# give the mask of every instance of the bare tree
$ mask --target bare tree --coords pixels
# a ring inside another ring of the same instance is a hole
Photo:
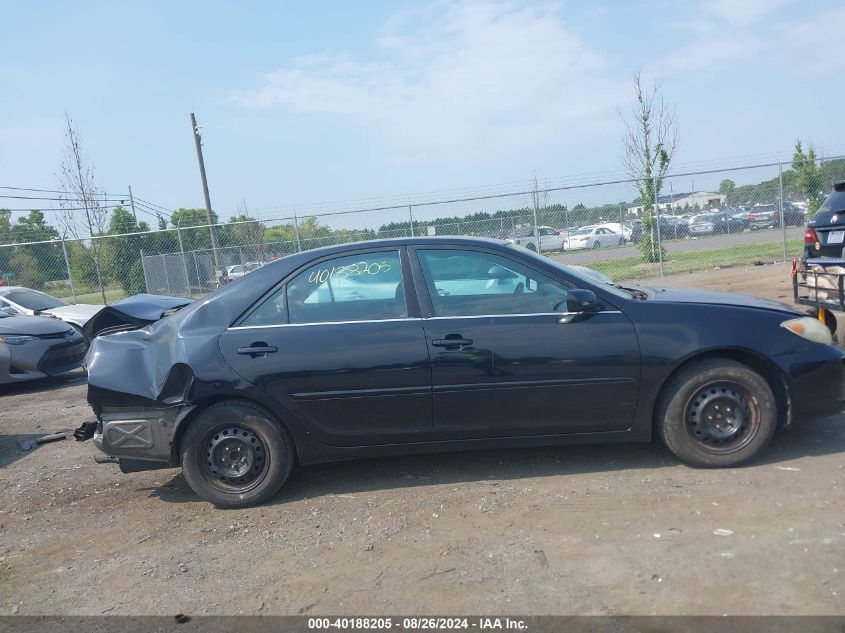
[[[536,248],[538,252],[542,252],[540,241],[539,227],[538,223],[539,221],[538,217],[548,205],[548,191],[541,189],[539,180],[536,171],[532,172],[531,190],[529,197],[529,209],[533,215],[533,233],[536,240]]]
[[[629,118],[619,112],[626,129],[623,139],[623,151],[622,162],[629,176],[636,181],[640,202],[643,208],[641,250],[648,261],[656,262],[663,256],[662,247],[655,241],[653,231],[655,223],[652,213],[665,177],[678,146],[678,122],[675,109],[664,101],[660,85],[656,81],[649,87],[644,87],[639,73],[635,73],[632,78],[635,95],[635,99]]]
[[[106,299],[101,273],[100,248],[94,236],[105,234],[108,216],[108,207],[101,203],[101,194],[96,184],[94,167],[84,149],[80,136],[69,114],[65,112],[66,125],[65,140],[61,164],[62,193],[60,205],[63,211],[59,214],[59,222],[62,227],[64,236],[71,235],[77,238],[87,236],[91,238],[94,272],[105,305]]]

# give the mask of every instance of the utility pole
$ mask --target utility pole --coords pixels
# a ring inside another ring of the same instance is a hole
[[[134,220],[136,226],[137,228],[137,217],[135,208],[134,199],[131,186],[128,186],[128,190],[131,210]]]
[[[212,249],[213,258],[215,269],[219,269],[219,263],[217,242],[212,219],[212,211],[202,151],[202,146],[201,137],[194,113],[190,115],[201,179],[209,229]]]

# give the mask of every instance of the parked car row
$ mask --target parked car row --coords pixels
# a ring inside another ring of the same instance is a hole
[[[534,228],[530,226],[516,227],[508,237],[506,241],[512,244],[524,247],[535,252],[549,252],[567,250],[621,246],[631,239],[631,228],[618,223],[605,223],[572,229],[557,229],[547,226],[538,226],[535,236]]]
[[[265,265],[267,262],[249,262],[247,263],[228,266],[222,274],[222,283],[227,284],[246,275],[247,274]]]

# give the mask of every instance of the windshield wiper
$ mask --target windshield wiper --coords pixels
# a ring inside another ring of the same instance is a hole
[[[614,287],[620,289],[629,293],[637,300],[644,300],[648,297],[647,293],[640,289],[627,287],[623,286],[619,284],[614,284]]]

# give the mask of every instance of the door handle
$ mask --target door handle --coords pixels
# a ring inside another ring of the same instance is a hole
[[[243,355],[249,355],[254,358],[260,355],[265,355],[269,353],[274,353],[278,351],[278,347],[265,344],[254,344],[248,347],[237,348],[237,353]]]
[[[466,346],[473,345],[473,340],[465,338],[459,335],[450,335],[443,339],[436,339],[432,340],[432,345],[438,347],[442,347],[453,350],[461,350]]]

